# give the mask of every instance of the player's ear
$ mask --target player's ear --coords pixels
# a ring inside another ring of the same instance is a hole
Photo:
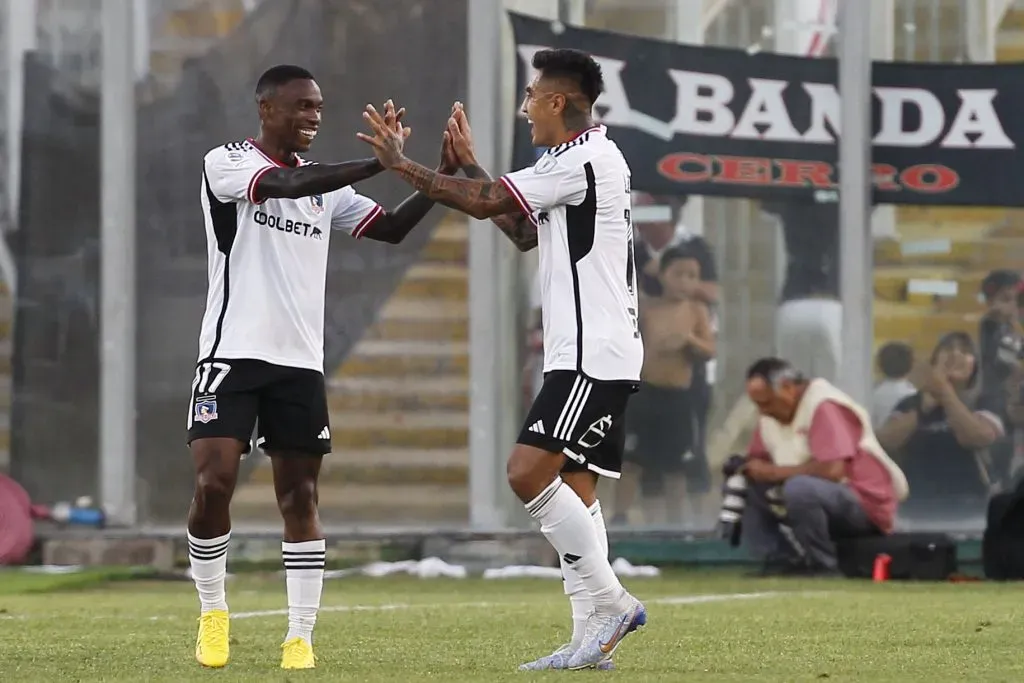
[[[551,98],[552,113],[556,115],[560,115],[565,111],[567,103],[567,99],[564,94],[556,93]]]

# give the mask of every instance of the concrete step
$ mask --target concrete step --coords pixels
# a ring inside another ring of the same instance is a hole
[[[934,311],[924,307],[907,304],[892,303],[879,301],[875,303],[874,322],[874,335],[877,340],[898,340],[908,342],[919,340],[936,340],[944,334],[954,331],[964,331],[976,337],[981,311],[968,314],[953,312]]]
[[[884,240],[875,244],[875,261],[877,265],[956,265],[974,269],[1019,268],[1024,259],[1024,238],[1008,238],[983,236],[974,238],[967,237],[954,239],[944,236],[922,239]]]
[[[464,301],[413,299],[404,299],[392,297],[382,310],[376,322],[371,326],[366,335],[366,339],[449,342],[454,341],[468,341],[468,304]]]
[[[1024,10],[1016,7],[1015,8],[1012,3],[1004,15],[998,27],[998,31],[1024,31]]]
[[[439,225],[434,234],[421,253],[421,262],[463,265],[468,264],[468,224],[467,220],[447,219]]]
[[[937,295],[946,300],[954,300],[977,307],[979,303],[981,282],[988,275],[988,270],[965,270],[951,266],[880,266],[875,269],[873,276],[875,297],[892,302],[907,301],[929,302],[931,295]]]
[[[463,449],[368,449],[346,451],[333,453],[324,459],[320,478],[321,484],[427,484],[468,485],[469,452]],[[272,467],[269,458],[262,458],[259,466],[252,474],[249,483],[262,484],[273,483]]]
[[[910,206],[901,205],[896,208],[898,228],[907,223],[977,223],[994,225],[1005,219],[1007,210],[1002,208],[951,207]]]
[[[468,396],[469,388],[468,377],[336,377],[329,380],[328,401],[332,414],[347,411],[422,411],[426,410],[457,411],[468,411]]]
[[[464,523],[468,521],[468,487],[428,484],[342,484],[322,486],[319,491],[320,518],[324,524],[430,525]],[[241,523],[260,522],[279,523],[280,516],[276,506],[274,491],[270,483],[243,485],[235,494],[232,505],[232,518]]]
[[[213,5],[174,10],[168,13],[164,23],[158,32],[166,35],[187,38],[217,38],[226,36],[245,18],[246,12],[241,2],[220,2]]]
[[[460,263],[425,262],[414,265],[408,272],[394,293],[393,298],[403,300],[413,299],[420,300],[435,300],[468,301],[468,268]]]
[[[335,450],[342,451],[354,449],[395,448],[464,449],[468,446],[469,416],[464,412],[359,412],[351,411],[332,416],[332,445]]]
[[[468,376],[468,344],[460,342],[439,343],[433,342],[410,341],[367,340],[360,342],[335,375],[339,377],[400,377],[412,375],[423,376]]]

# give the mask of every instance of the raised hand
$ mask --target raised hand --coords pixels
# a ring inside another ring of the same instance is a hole
[[[356,133],[359,139],[371,145],[377,158],[385,168],[391,168],[398,164],[403,158],[404,141],[411,133],[411,129],[403,126],[399,120],[399,114],[395,111],[392,101],[385,102],[385,112],[383,116],[369,103],[366,107],[363,116],[373,134]]]
[[[471,130],[468,119],[461,102],[455,102],[448,123],[448,132],[452,140],[452,146],[461,166],[471,166],[477,164]]]
[[[453,148],[450,133],[445,129],[443,136],[441,155],[441,159],[437,169],[438,172],[447,175],[454,175],[460,167],[460,161]]]

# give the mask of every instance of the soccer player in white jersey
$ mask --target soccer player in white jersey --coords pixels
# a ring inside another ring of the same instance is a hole
[[[324,376],[324,313],[328,247],[332,228],[356,237],[398,244],[435,204],[422,193],[416,193],[389,212],[350,186],[384,170],[376,159],[316,165],[301,158],[317,134],[323,103],[320,89],[308,70],[284,64],[265,71],[255,88],[261,126],[257,137],[216,147],[205,156],[200,196],[208,242],[209,288],[188,415],[188,439],[196,470],[195,492],[187,520],[191,571],[202,604],[195,658],[206,667],[223,667],[229,659],[229,617],[225,594],[226,557],[231,529],[229,506],[242,458],[258,421],[257,444],[271,457],[277,502],[284,522],[283,559],[286,572],[289,623],[280,665],[287,669],[314,668],[312,633],[320,603],[325,562],[325,542],[317,511],[317,482],[323,456],[332,450]],[[389,100],[381,121],[396,134],[399,149],[409,133]],[[439,173],[455,173],[458,163],[446,141]]]
[[[624,443],[623,417],[628,398],[637,388],[644,353],[637,323],[637,294],[630,215],[630,170],[619,149],[593,121],[590,110],[603,88],[600,66],[580,51],[562,49],[538,51],[532,62],[538,74],[527,88],[522,108],[532,124],[533,144],[549,148],[533,166],[492,181],[474,162],[464,114],[457,103],[447,130],[462,164],[480,178],[447,178],[404,157],[400,137],[372,107],[364,114],[373,134],[359,136],[371,145],[380,162],[430,198],[480,219],[490,218],[524,251],[539,245],[545,364],[543,386],[532,407],[507,464],[509,484],[560,556],[565,585],[573,606],[574,630],[571,642],[550,655],[522,666],[527,669],[610,667],[612,653],[624,636],[646,623],[646,608],[623,588],[609,564],[607,537],[596,493],[597,476],[619,477]]]

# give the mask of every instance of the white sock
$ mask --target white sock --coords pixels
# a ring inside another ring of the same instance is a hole
[[[576,572],[560,556],[560,562],[563,578],[564,591],[569,597],[572,612],[573,626],[571,645],[577,647],[582,644],[588,618],[593,607],[593,603],[588,592]],[[600,502],[596,501],[588,509],[598,533],[598,539],[606,557],[608,552],[608,544],[607,533]]]
[[[210,539],[195,538],[191,533],[187,535],[191,573],[199,595],[202,613],[217,610],[227,611],[225,587],[227,551],[230,539],[230,532],[222,536]]]
[[[288,632],[285,640],[299,637],[312,644],[312,635],[321,599],[326,553],[326,545],[324,539],[292,543],[282,541],[282,553],[286,576],[288,604]]]
[[[563,485],[561,478],[557,478],[533,500],[526,504],[526,509],[541,525],[541,530],[570,570],[574,570],[589,594],[596,612],[613,613],[629,608],[628,595],[611,568],[607,555],[601,544],[593,518],[580,498],[570,487]]]

